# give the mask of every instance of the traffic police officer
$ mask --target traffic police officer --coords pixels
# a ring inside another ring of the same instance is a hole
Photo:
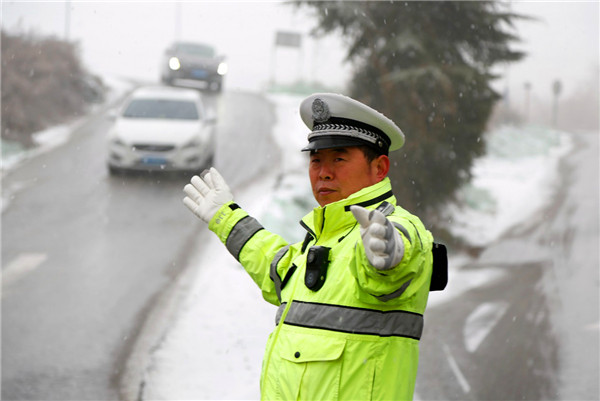
[[[276,316],[277,324],[267,343],[261,377],[261,395],[264,400],[360,400],[364,399],[401,400],[412,399],[417,371],[420,338],[432,274],[432,235],[417,217],[397,205],[387,174],[390,166],[388,152],[399,149],[404,144],[404,134],[391,120],[360,102],[338,94],[321,93],[309,96],[300,105],[301,118],[310,130],[307,146],[301,150],[310,152],[309,174],[314,195],[319,205],[299,222],[307,232],[304,242],[289,244],[280,236],[266,230],[236,203],[222,176],[213,167],[202,177],[194,176],[186,186],[184,204],[196,215],[206,222],[261,289],[264,299],[279,307]]]

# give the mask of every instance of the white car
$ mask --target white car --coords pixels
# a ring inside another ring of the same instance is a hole
[[[111,175],[121,170],[170,171],[197,171],[206,167],[212,163],[215,150],[215,120],[206,116],[200,93],[196,90],[170,87],[142,87],[132,93],[120,111],[116,114],[114,124],[108,134],[108,152],[107,165]]]

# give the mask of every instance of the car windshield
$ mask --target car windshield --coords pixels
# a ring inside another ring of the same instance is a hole
[[[123,117],[129,118],[168,119],[193,120],[199,120],[199,115],[195,103],[188,101],[175,100],[155,99],[136,99],[131,102],[123,113]]]
[[[215,57],[215,52],[213,48],[209,46],[199,44],[187,43],[180,43],[176,45],[176,51],[180,53],[184,53],[196,56],[205,57],[210,58]]]

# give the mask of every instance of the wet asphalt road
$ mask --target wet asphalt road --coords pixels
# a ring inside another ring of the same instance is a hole
[[[574,151],[561,163],[560,177],[549,205],[530,219],[516,226],[463,267],[461,271],[474,273],[482,270],[488,274],[499,273],[496,277],[450,301],[427,309],[424,335],[421,344],[421,361],[416,393],[422,400],[599,400],[599,392],[599,263],[600,246],[599,231],[599,147],[597,134],[576,134]],[[480,319],[478,330],[468,331],[469,319],[478,313],[486,318]],[[473,334],[486,334],[473,346]],[[498,313],[481,313],[485,306]]]
[[[100,112],[78,127],[68,143],[28,161],[2,179],[3,191],[12,193],[2,215],[2,400],[116,400],[118,379],[141,324],[157,298],[185,266],[191,247],[202,247],[202,237],[207,234],[182,204],[182,188],[191,175],[140,174],[112,177],[108,175],[105,163],[104,136],[111,122]],[[206,102],[218,115],[218,142],[215,162],[234,190],[265,169],[275,160],[270,135],[273,118],[272,106],[258,95],[238,93],[207,96]]]

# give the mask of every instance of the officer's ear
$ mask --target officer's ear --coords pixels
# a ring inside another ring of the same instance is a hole
[[[387,175],[389,171],[390,167],[390,161],[388,155],[380,155],[372,161],[372,166],[375,170],[375,175],[378,182],[384,179]]]

